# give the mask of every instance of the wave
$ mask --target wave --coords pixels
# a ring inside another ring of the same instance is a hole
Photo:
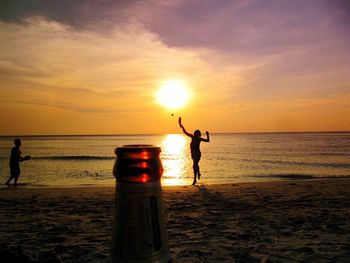
[[[325,156],[325,157],[329,156],[333,157],[334,156],[338,157],[339,156],[350,156],[350,153],[312,153],[308,155],[315,156]]]
[[[38,160],[53,160],[74,161],[74,160],[79,161],[87,161],[106,160],[115,160],[115,157],[107,156],[40,156],[38,157],[34,157],[31,159]]]
[[[241,159],[244,161],[258,163],[266,163],[274,165],[285,165],[302,166],[306,166],[330,168],[350,168],[350,163],[331,163],[313,162],[293,161],[270,160],[265,160],[249,159]]]
[[[305,174],[297,174],[291,173],[293,174],[279,174],[261,175],[255,175],[250,177],[263,178],[277,178],[293,180],[294,178],[295,180],[302,179],[333,179],[346,178],[350,178],[350,175],[323,175]]]
[[[61,160],[68,161],[70,160],[75,161],[73,160],[80,161],[78,160],[89,161],[108,160],[115,160],[116,158],[117,157],[107,156],[39,156],[37,157],[32,157],[32,159],[39,160]],[[178,160],[182,158],[180,158],[176,156],[162,156],[161,159],[164,160]]]

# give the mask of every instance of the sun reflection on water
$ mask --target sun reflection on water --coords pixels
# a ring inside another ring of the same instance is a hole
[[[183,185],[187,183],[185,179],[184,180],[184,175],[187,169],[188,163],[188,159],[186,156],[186,146],[187,148],[186,140],[184,136],[179,134],[168,134],[162,142],[161,145],[162,152],[161,157],[164,170],[162,182],[163,185]]]

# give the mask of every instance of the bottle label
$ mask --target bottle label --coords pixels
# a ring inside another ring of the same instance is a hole
[[[160,216],[159,211],[158,197],[154,195],[144,195],[144,193],[138,194],[134,193],[129,195],[122,193],[117,196],[117,212],[116,219],[118,223],[116,231],[116,236],[117,242],[116,246],[117,254],[128,257],[140,257],[152,254],[157,252],[162,248],[161,233],[161,229],[159,219]]]

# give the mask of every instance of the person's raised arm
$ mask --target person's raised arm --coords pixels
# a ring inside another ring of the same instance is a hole
[[[210,142],[209,132],[207,130],[206,133],[207,138],[205,139],[202,138],[202,141],[206,142]]]
[[[182,128],[184,134],[192,138],[192,134],[188,133],[182,124],[181,120],[182,122],[181,117],[179,117],[178,123],[179,121],[180,128]]]

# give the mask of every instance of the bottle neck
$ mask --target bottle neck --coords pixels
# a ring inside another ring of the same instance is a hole
[[[163,173],[163,169],[160,160],[160,148],[156,146],[148,145],[128,145],[116,148],[117,159],[116,164],[114,168],[114,174],[118,182],[141,183],[146,183],[159,180]]]

